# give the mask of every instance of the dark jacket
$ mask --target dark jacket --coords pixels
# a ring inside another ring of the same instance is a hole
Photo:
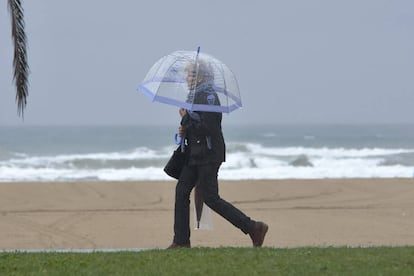
[[[181,124],[186,128],[186,148],[188,159],[188,165],[199,165],[211,163],[220,163],[225,161],[225,144],[222,132],[221,124],[222,118],[222,113],[214,112],[209,112],[193,111],[192,115],[190,111],[182,118]],[[198,103],[207,104],[207,97],[213,94],[210,92],[197,92],[194,103]],[[216,100],[216,104],[219,104],[217,95],[214,93]]]

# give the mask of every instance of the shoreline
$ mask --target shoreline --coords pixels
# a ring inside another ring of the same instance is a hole
[[[126,248],[165,248],[171,243],[173,234],[173,214],[175,181],[91,181],[87,182],[0,182],[0,250],[24,249],[29,250]],[[277,247],[330,246],[387,246],[414,245],[414,178],[379,178],[377,179],[313,179],[220,181],[220,195],[255,220],[262,220],[269,224],[269,230],[263,246]],[[226,246],[247,247],[252,246],[249,237],[216,214],[212,212],[213,230],[193,230],[193,205],[191,205],[190,225],[192,245],[214,247]]]

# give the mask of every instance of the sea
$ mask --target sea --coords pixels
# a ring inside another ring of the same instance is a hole
[[[398,178],[414,178],[414,125],[227,125],[223,125],[223,131],[226,142],[226,162],[222,164],[219,174],[219,180],[279,179]],[[173,180],[163,172],[163,168],[176,146],[174,136],[177,130],[176,126],[0,126],[0,182],[11,182],[52,181],[56,182],[77,181],[138,181]]]

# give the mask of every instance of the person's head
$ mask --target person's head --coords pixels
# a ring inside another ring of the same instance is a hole
[[[187,64],[185,68],[187,85],[190,90],[194,89],[194,88],[203,83],[214,79],[214,73],[212,68],[210,64],[201,59],[198,59],[197,64],[197,66],[195,62],[191,62]]]

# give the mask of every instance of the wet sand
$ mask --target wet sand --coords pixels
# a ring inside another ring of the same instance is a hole
[[[175,182],[159,181],[140,182],[0,183],[0,250],[21,249],[75,249],[164,248],[171,243],[173,235],[173,213]],[[270,227],[263,246],[278,247],[328,246],[383,246],[414,245],[414,179],[340,179],[332,180],[284,180],[220,181],[220,193],[222,197],[233,204],[255,220],[265,221]],[[249,237],[213,212],[213,230],[192,230],[191,242],[193,246],[210,247],[230,246],[241,247],[252,246]]]

